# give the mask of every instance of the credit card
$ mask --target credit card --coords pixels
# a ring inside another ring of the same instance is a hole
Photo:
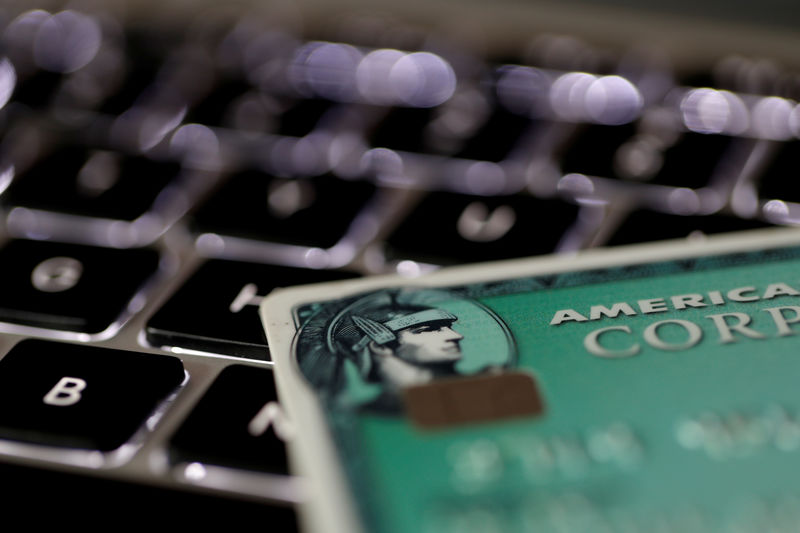
[[[296,429],[290,450],[294,468],[308,479],[309,503],[304,513],[306,527],[313,532],[445,533],[496,532],[729,532],[798,531],[800,508],[800,232],[782,229],[551,257],[445,269],[417,279],[382,277],[276,291],[261,307],[281,398]]]

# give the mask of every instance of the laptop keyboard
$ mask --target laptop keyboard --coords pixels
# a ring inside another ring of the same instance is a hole
[[[292,434],[272,387],[269,354],[255,307],[275,287],[393,272],[411,276],[444,265],[520,257],[796,223],[800,218],[800,191],[793,179],[800,164],[800,75],[758,58],[721,57],[701,72],[685,72],[639,50],[604,50],[568,37],[542,36],[513,58],[483,57],[423,33],[389,35],[359,36],[357,44],[328,36],[306,35],[250,19],[205,25],[188,21],[150,27],[111,13],[67,10],[13,12],[0,10],[0,212],[3,243],[0,253],[0,469],[21,502],[41,483],[111,502],[119,510],[127,500],[173,502],[189,513],[197,505],[227,513],[238,505],[276,517],[278,530],[295,530],[291,506],[304,499],[302,479],[290,475],[282,442]]]

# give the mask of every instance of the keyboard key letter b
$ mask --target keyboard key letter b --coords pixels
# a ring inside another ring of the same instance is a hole
[[[43,398],[44,403],[56,406],[69,406],[77,403],[81,398],[81,392],[86,388],[87,382],[83,379],[71,377],[62,377],[59,381]]]

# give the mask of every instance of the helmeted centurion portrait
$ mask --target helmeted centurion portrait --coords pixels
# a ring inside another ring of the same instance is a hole
[[[431,292],[419,291],[385,290],[355,299],[327,317],[318,317],[305,326],[296,346],[298,362],[308,378],[317,385],[325,384],[330,394],[336,394],[345,384],[344,366],[350,362],[364,383],[379,383],[383,385],[382,393],[369,403],[378,410],[393,410],[399,408],[399,393],[405,387],[427,383],[439,377],[459,375],[455,365],[463,358],[460,343],[463,338],[454,325],[458,320],[457,316],[426,301],[431,299]]]

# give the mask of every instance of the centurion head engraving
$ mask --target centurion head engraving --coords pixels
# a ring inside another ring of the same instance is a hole
[[[408,287],[384,289],[343,299],[298,308],[298,317],[305,320],[297,334],[294,349],[300,371],[327,404],[342,409],[396,414],[404,411],[406,398],[413,390],[478,374],[499,372],[513,364],[516,348],[507,327],[495,313],[478,302],[450,290]]]
[[[351,359],[364,379],[373,382],[382,382],[391,389],[427,382],[438,376],[456,374],[455,365],[462,357],[460,343],[463,336],[452,327],[459,318],[448,311],[434,307],[403,301],[395,294],[384,292],[356,301],[341,312],[330,322],[327,337],[331,350]]]

